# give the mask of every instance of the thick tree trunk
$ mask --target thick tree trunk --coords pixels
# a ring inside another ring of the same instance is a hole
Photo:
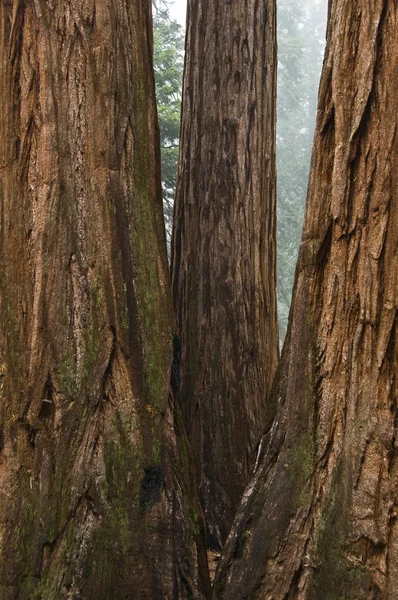
[[[151,8],[149,0],[135,0],[127,3],[104,0],[9,0],[1,2],[0,19],[1,291],[0,351],[1,355],[0,426],[0,594],[1,600],[24,599],[202,598],[207,585],[204,532],[182,421],[170,386],[173,324],[161,203],[158,138],[152,69]]]
[[[329,600],[393,599],[398,597],[398,507],[397,412],[398,200],[398,157],[397,136],[398,114],[398,55],[395,51],[398,32],[398,7],[393,0],[358,1],[332,0],[329,9],[328,43],[320,93],[318,117],[306,215],[288,334],[273,394],[279,403],[276,424],[263,438],[254,477],[246,491],[225,550],[215,584],[215,599],[257,598]]]
[[[183,414],[194,454],[201,497],[210,534],[209,543],[217,547],[223,544],[232,522],[237,506],[252,470],[256,445],[267,424],[267,394],[276,366],[278,354],[275,283],[275,77],[276,70],[275,0],[243,2],[192,0],[188,2],[186,55],[183,94],[182,126],[172,249],[173,294],[182,344],[181,399]]]

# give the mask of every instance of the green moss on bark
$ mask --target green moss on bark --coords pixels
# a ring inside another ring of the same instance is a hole
[[[318,534],[316,542],[316,567],[308,600],[317,600],[321,598],[327,600],[357,600],[361,598],[368,598],[372,587],[371,577],[368,571],[347,561],[346,550],[348,543],[348,532],[350,512],[350,498],[348,492],[349,487],[347,482],[344,483],[344,468],[341,464],[336,472],[331,486],[323,505],[323,510],[318,528]]]

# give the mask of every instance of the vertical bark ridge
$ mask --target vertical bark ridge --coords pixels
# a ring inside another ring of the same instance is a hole
[[[238,503],[253,466],[255,448],[267,423],[267,395],[278,358],[278,335],[276,319],[275,272],[275,9],[273,1],[261,3],[254,0],[238,5],[223,1],[216,4],[196,0],[188,3],[186,57],[183,90],[182,124],[172,249],[172,273],[174,301],[182,344],[181,400],[184,418],[193,450],[201,498],[208,524],[210,545],[218,547],[224,543]]]

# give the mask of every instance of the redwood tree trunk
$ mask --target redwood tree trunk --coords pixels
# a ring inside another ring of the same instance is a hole
[[[248,487],[229,538],[215,584],[215,599],[256,598],[326,600],[390,599],[398,597],[398,511],[397,410],[398,202],[397,91],[398,79],[398,53],[392,51],[398,36],[398,7],[393,0],[358,1],[332,0],[329,9],[328,43],[320,91],[318,117],[303,237],[298,264],[288,334],[274,392],[279,404],[276,421],[270,432],[263,437],[253,480]]]
[[[207,583],[204,532],[182,420],[170,385],[173,323],[161,203],[158,138],[152,69],[151,8],[150,0],[133,0],[127,3],[104,0],[6,0],[0,6],[0,191],[1,318],[0,323],[1,378],[0,403],[0,597],[4,600],[68,598],[104,599],[139,598],[203,598]]]
[[[188,5],[182,124],[172,247],[173,294],[182,345],[181,403],[185,422],[193,449],[201,498],[210,535],[209,545],[222,546],[229,530],[239,501],[252,469],[256,445],[267,424],[267,395],[278,359],[278,337],[275,288],[275,97],[276,52],[275,0],[242,2],[191,0]]]

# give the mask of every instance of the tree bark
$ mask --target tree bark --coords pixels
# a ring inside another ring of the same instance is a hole
[[[396,191],[398,184],[397,110],[398,56],[392,49],[398,36],[398,7],[392,0],[359,1],[333,0],[329,6],[328,42],[320,91],[317,124],[304,227],[288,333],[273,393],[278,402],[277,418],[270,432],[263,437],[253,479],[247,488],[231,532],[215,582],[214,598],[271,598],[275,600],[390,599],[398,597],[398,507],[397,412],[398,201]]]
[[[267,395],[278,358],[278,337],[275,286],[275,143],[276,37],[274,0],[260,3],[253,0],[241,2],[193,0],[188,3],[186,52],[183,94],[182,124],[172,247],[172,280],[174,301],[182,345],[181,403],[185,423],[193,450],[201,499],[207,521],[210,546],[222,547],[231,524],[239,501],[252,469],[256,445],[267,424]]]
[[[208,592],[203,522],[194,484],[194,476],[180,412],[176,403],[176,380],[171,388],[174,329],[161,202],[158,134],[152,66],[152,21],[150,0],[133,0],[129,3],[104,0],[6,0],[0,7],[0,172],[1,364],[0,417],[0,597],[4,600],[67,598],[107,599],[139,598],[203,598]]]

